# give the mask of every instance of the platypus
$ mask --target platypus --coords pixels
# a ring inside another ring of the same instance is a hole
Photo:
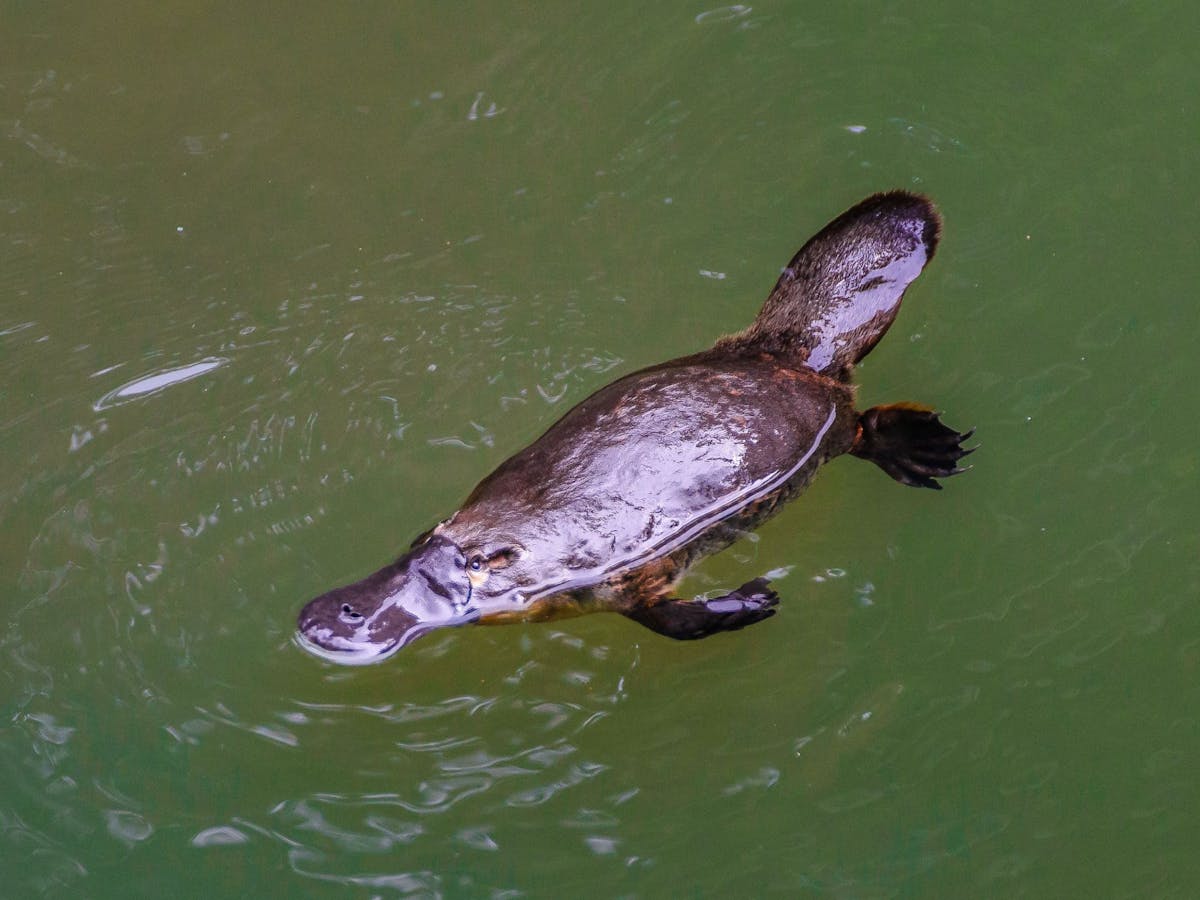
[[[775,614],[779,597],[762,576],[717,599],[679,599],[671,593],[690,565],[761,524],[806,488],[822,464],[844,453],[871,461],[902,485],[940,489],[938,479],[959,473],[967,434],[950,429],[931,408],[907,402],[856,411],[851,372],[893,323],[906,289],[932,257],[939,241],[941,221],[931,200],[902,190],[873,195],[836,218],[803,246],[784,269],[754,322],[745,331],[721,338],[709,349],[632,372],[576,404],[533,443],[509,458],[475,487],[460,509],[418,537],[403,556],[361,581],[329,591],[306,604],[298,618],[299,643],[325,659],[347,664],[378,663],[431,630],[452,626],[539,621],[597,611],[614,611],[670,639],[697,639],[759,622]]]

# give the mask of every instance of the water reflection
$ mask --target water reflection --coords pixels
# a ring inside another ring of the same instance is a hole
[[[93,404],[93,409],[98,412],[144,397],[160,393],[170,387],[202,376],[230,362],[228,358],[210,357],[192,364],[164,369],[138,377],[105,394]]]

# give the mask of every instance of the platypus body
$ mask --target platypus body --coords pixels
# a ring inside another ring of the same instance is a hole
[[[937,479],[958,473],[966,435],[950,430],[929,408],[908,403],[855,410],[851,371],[892,324],[906,289],[934,254],[940,232],[939,214],[928,199],[899,191],[874,195],[842,214],[808,242],[787,265],[752,326],[702,352],[637,371],[602,388],[569,411],[536,441],[504,462],[478,485],[458,511],[415,540],[408,554],[361,581],[323,594],[306,605],[297,620],[301,645],[327,659],[352,665],[381,661],[429,630],[450,626],[542,620],[596,611],[615,611],[669,638],[693,639],[744,627],[773,615],[779,598],[762,577],[711,601],[675,599],[672,590],[694,560],[731,544],[805,489],[823,462],[846,453],[870,460],[902,484],[939,489]]]

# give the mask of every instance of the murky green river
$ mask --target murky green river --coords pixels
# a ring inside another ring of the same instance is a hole
[[[5,897],[1198,897],[1200,887],[1200,528],[1196,423],[1200,405],[1196,5],[1173,1],[976,8],[958,3],[550,4],[0,4],[0,876]],[[292,644],[296,611],[312,595],[375,570],[458,504],[476,481],[582,397],[623,372],[700,348],[749,322],[788,256],[818,227],[866,194],[895,186],[928,192],[946,215],[945,240],[889,335],[859,370],[862,402],[929,401],[982,442],[973,470],[937,492],[906,489],[855,458],[837,459],[784,515],[691,573],[684,594],[719,591],[775,569],[782,613],[761,626],[695,643],[671,643],[614,614],[525,626],[438,631],[377,668],[335,668]]]

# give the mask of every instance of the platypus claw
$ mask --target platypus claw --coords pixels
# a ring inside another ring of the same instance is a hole
[[[860,416],[859,435],[850,451],[854,455],[874,462],[895,480],[910,486],[940,489],[941,485],[937,480],[967,471],[970,467],[957,466],[957,462],[978,448],[960,446],[973,435],[974,429],[960,433],[941,422],[938,412],[911,404],[901,403],[869,409]]]

